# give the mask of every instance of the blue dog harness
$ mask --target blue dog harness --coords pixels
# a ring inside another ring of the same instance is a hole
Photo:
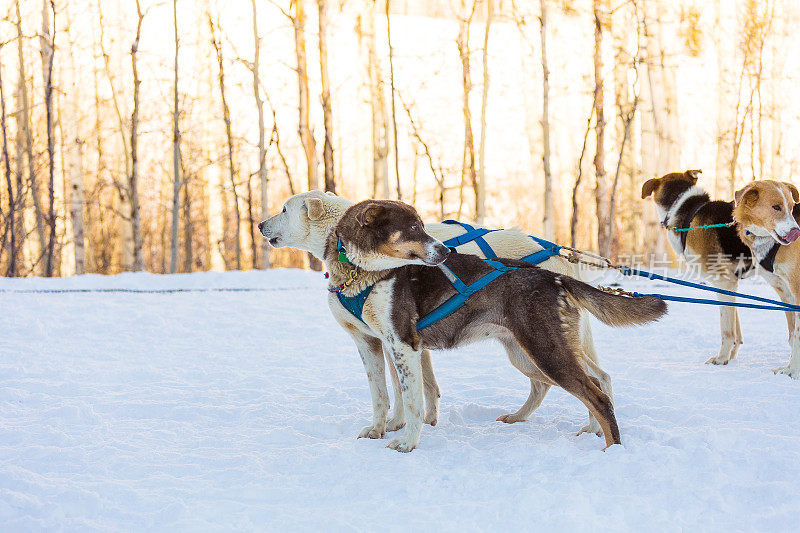
[[[485,239],[485,235],[496,230],[481,228],[475,228],[469,224],[453,220],[446,220],[445,224],[459,225],[467,231],[463,234],[442,242],[456,253],[458,247],[474,241],[486,257],[485,261],[493,270],[468,286],[449,268],[442,264],[440,268],[453,286],[457,293],[418,321],[417,330],[421,330],[445,318],[462,307],[471,296],[504,274],[517,269],[519,267],[509,267],[496,260],[497,255]],[[363,305],[375,285],[370,285],[355,296],[342,295],[343,286],[329,288],[330,292],[336,293],[340,304],[363,323]],[[536,265],[558,254],[561,249],[559,245],[546,240],[529,236],[544,249],[519,259],[532,265]],[[349,262],[340,238],[337,244],[340,262]]]

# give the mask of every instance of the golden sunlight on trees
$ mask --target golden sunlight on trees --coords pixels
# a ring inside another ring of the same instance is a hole
[[[702,168],[701,185],[723,199],[750,180],[768,178],[791,181],[800,169],[800,56],[790,52],[800,48],[800,4],[773,0],[626,0],[255,0],[236,2],[217,0],[0,0],[0,104],[2,132],[0,195],[0,275],[49,276],[146,270],[153,272],[320,266],[317,260],[294,250],[269,248],[255,226],[297,192],[319,187],[356,200],[368,197],[395,198],[414,203],[427,220],[458,218],[495,227],[515,226],[553,240],[613,256],[667,250],[653,205],[638,198],[643,180],[671,171]]]

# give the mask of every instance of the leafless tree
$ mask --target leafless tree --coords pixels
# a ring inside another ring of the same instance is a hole
[[[397,199],[402,200],[399,166],[398,136],[397,131],[396,106],[395,100],[396,94],[394,71],[394,50],[391,38],[391,22],[390,18],[391,4],[391,0],[386,0],[385,5],[385,12],[387,32],[387,41],[389,56],[389,66],[391,98],[391,107],[393,134],[394,160],[396,183]]]
[[[141,81],[139,77],[137,58],[144,14],[141,8],[140,1],[136,0],[137,18],[137,24],[135,37],[131,47],[131,59],[133,78],[133,108],[131,119],[130,145],[131,149],[131,171],[128,182],[127,192],[130,208],[129,219],[133,240],[133,262],[132,267],[133,271],[140,271],[144,269],[142,249],[141,213],[138,189],[139,178],[138,135],[140,99],[140,89]]]
[[[15,277],[17,274],[17,256],[16,229],[16,214],[17,208],[14,191],[8,146],[5,96],[4,87],[2,76],[2,66],[0,63],[0,107],[2,114],[2,134],[3,140],[2,150],[4,165],[3,169],[7,187],[7,203],[8,211],[5,215],[5,223],[3,231],[3,246],[5,247],[6,239],[8,235],[9,248],[8,263],[5,275],[8,277]],[[0,50],[2,50],[2,44],[0,44]]]
[[[261,217],[264,221],[269,215],[269,203],[268,178],[266,165],[267,147],[265,143],[265,132],[264,107],[261,95],[260,66],[260,51],[261,39],[258,28],[256,0],[251,0],[253,27],[254,49],[254,58],[251,67],[253,79],[253,90],[258,116],[259,141],[258,139],[259,163],[258,175],[261,195]],[[262,238],[261,245],[261,268],[270,268],[270,261],[269,246],[266,240]],[[273,133],[277,133],[277,123],[273,122]]]
[[[241,269],[241,213],[239,205],[239,197],[236,185],[236,167],[234,159],[234,143],[231,124],[230,112],[226,95],[226,91],[224,61],[222,47],[216,36],[216,28],[210,13],[208,17],[209,26],[211,33],[211,41],[216,55],[218,66],[218,77],[221,99],[223,120],[225,124],[227,146],[228,166],[230,182],[234,200],[234,207],[236,218],[235,233],[235,252],[236,270]]]
[[[41,260],[47,249],[44,218],[40,201],[38,183],[36,177],[35,163],[33,151],[33,139],[30,108],[23,48],[25,38],[22,29],[22,18],[20,8],[20,0],[15,0],[18,49],[18,58],[20,86],[20,96],[22,104],[22,116],[20,121],[24,132],[25,152],[28,169],[28,185],[33,202],[36,230],[39,242],[39,250],[40,256],[37,263]]]
[[[332,107],[328,69],[327,32],[328,21],[327,16],[327,0],[317,0],[318,12],[318,24],[319,30],[318,39],[320,58],[320,68],[322,92],[321,98],[325,136],[323,151],[324,173],[324,186],[326,191],[335,192],[334,163],[332,138],[333,140],[333,130]]]
[[[54,259],[56,235],[55,195],[54,191],[55,181],[55,137],[53,129],[54,120],[53,107],[53,84],[52,79],[55,48],[55,17],[56,13],[54,0],[43,0],[42,9],[42,33],[40,37],[40,52],[41,56],[44,87],[44,98],[46,117],[46,124],[48,167],[48,201],[47,224],[49,231],[45,256],[44,274],[48,277],[54,276]],[[53,29],[50,29],[50,15],[52,11]]]
[[[179,125],[179,104],[178,93],[179,73],[178,69],[179,51],[178,23],[177,18],[177,0],[172,1],[173,12],[174,44],[174,72],[173,95],[173,181],[171,235],[170,273],[177,273],[178,265],[180,195],[182,185],[181,172],[181,160],[180,147],[181,137]]]
[[[475,217],[478,213],[478,188],[475,158],[475,151],[471,112],[469,102],[469,96],[472,89],[470,66],[470,58],[469,35],[470,27],[476,8],[477,0],[472,0],[468,10],[465,0],[461,0],[458,22],[458,28],[457,46],[461,63],[462,101],[462,107],[464,127],[464,142],[462,162],[462,175],[459,198],[459,217],[464,199],[463,190],[467,182],[473,189],[475,200]]]
[[[594,75],[595,85],[594,92],[596,147],[594,162],[596,181],[595,197],[596,201],[596,211],[598,222],[598,250],[601,255],[608,256],[610,251],[611,238],[610,231],[610,189],[604,163],[605,155],[604,135],[605,133],[603,68],[602,51],[603,29],[603,8],[600,0],[594,0],[593,9],[593,15],[595,31],[594,66]]]
[[[480,124],[481,136],[479,148],[479,155],[476,198],[476,219],[479,224],[483,224],[486,213],[486,180],[485,163],[486,117],[488,98],[488,93],[490,80],[489,76],[488,53],[488,47],[491,25],[493,17],[493,0],[486,0],[487,9],[484,36],[482,55],[483,77],[482,98]]]

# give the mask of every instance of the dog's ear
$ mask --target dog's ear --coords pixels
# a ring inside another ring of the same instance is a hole
[[[795,186],[791,183],[787,182],[783,182],[783,186],[784,184],[788,189],[791,195],[794,202],[796,203],[800,202],[800,194],[798,191],[797,187]]]
[[[326,191],[326,194],[332,196],[338,196],[334,193],[336,192],[330,191]]]
[[[318,220],[323,218],[325,212],[323,202],[320,198],[309,198],[305,200],[305,204],[307,211],[309,220]]]
[[[659,178],[653,178],[645,182],[642,188],[641,194],[641,198],[644,199],[648,197],[652,194],[659,184]]]
[[[356,215],[356,220],[360,226],[368,226],[374,223],[378,218],[385,211],[385,207],[383,205],[376,203],[367,203]]]
[[[759,194],[758,190],[751,184],[735,192],[734,197],[735,205],[737,206],[745,204],[746,205],[750,205],[758,200]]]
[[[692,180],[692,182],[696,184],[700,174],[702,173],[702,170],[698,169],[694,169],[696,170],[689,170],[685,171],[684,175],[691,180]]]

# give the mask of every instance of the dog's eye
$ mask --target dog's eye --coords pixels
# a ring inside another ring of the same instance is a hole
[[[418,230],[418,226],[415,224],[413,225],[412,225],[410,229],[413,231],[417,231]]]
[[[282,210],[282,213],[286,213],[287,210],[285,205]]]
[[[777,211],[781,211],[782,207],[778,204],[776,204],[772,206],[773,209]]]

